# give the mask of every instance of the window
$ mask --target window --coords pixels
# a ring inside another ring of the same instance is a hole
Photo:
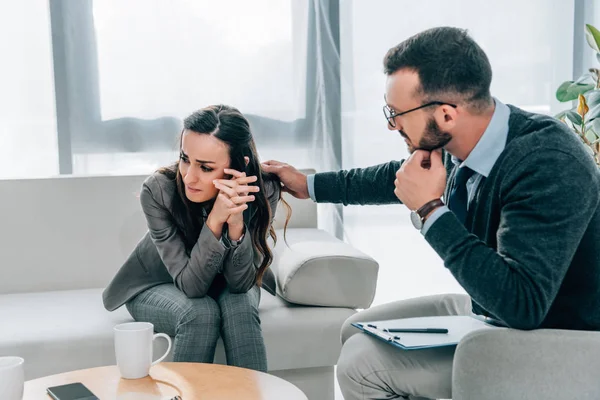
[[[299,135],[304,117],[304,107],[306,63],[306,22],[306,4],[273,0],[245,2],[231,0],[222,2],[182,0],[172,2],[135,0],[124,6],[116,0],[105,0],[78,4],[62,1],[62,13],[74,24],[76,37],[68,38],[55,46],[64,46],[66,57],[60,61],[68,75],[82,79],[69,79],[66,97],[71,100],[67,128],[59,131],[59,136],[70,138],[74,174],[92,174],[147,173],[174,160],[182,118],[194,110],[210,104],[225,103],[238,107],[250,120],[259,149],[281,148],[281,143],[292,144]]]
[[[125,7],[120,0],[94,1],[93,18],[97,40],[101,117],[103,121],[126,117],[149,119],[171,116],[179,118],[204,105],[222,102],[236,106],[244,112],[285,121],[296,120],[295,75],[303,70],[298,54],[294,53],[293,39],[292,6],[290,1],[268,0],[255,0],[251,2],[229,1],[197,1],[191,0],[170,2],[141,0],[129,1]]]

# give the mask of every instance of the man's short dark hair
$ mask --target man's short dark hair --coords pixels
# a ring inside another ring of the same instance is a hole
[[[490,88],[492,72],[488,58],[483,50],[468,34],[466,30],[452,27],[437,27],[419,33],[411,37],[389,50],[384,59],[385,74],[390,75],[401,69],[413,70],[419,74],[421,86],[418,90],[425,100],[449,101],[462,101],[467,103],[469,107],[475,110],[483,110],[492,103]]]

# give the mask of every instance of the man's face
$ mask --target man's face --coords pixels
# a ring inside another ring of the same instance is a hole
[[[432,114],[432,109],[436,106],[432,106],[416,110],[394,118],[395,128],[388,123],[388,129],[393,130],[397,130],[405,140],[409,151],[411,153],[418,149],[428,150],[429,151],[444,147],[452,138],[450,134],[442,130]],[[399,70],[388,77],[386,84],[386,99],[387,105],[395,115],[420,106],[423,104],[417,91],[420,85],[418,74],[416,72],[407,70]]]

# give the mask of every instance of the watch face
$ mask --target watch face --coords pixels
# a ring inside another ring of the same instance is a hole
[[[420,230],[422,228],[423,224],[421,218],[416,212],[417,211],[411,211],[410,215],[411,221],[413,225],[415,228]]]

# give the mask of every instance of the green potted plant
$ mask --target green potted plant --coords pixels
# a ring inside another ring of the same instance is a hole
[[[595,68],[591,67],[588,72],[575,81],[567,81],[560,85],[556,93],[556,98],[562,102],[567,102],[577,100],[577,105],[571,109],[562,112],[555,116],[568,125],[571,130],[580,137],[592,154],[598,166],[600,166],[600,68]],[[587,42],[592,49],[596,52],[596,57],[600,63],[600,31],[591,25],[586,24],[585,29],[585,34]]]

